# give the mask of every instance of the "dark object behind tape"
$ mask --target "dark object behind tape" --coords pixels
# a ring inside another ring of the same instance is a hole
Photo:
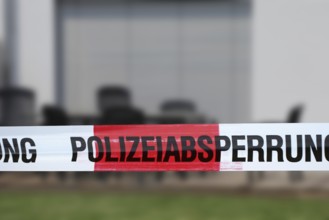
[[[130,107],[117,107],[113,108],[110,108],[104,111],[99,123],[102,124],[106,125],[106,124],[110,125],[114,125],[135,124],[144,124],[145,122],[145,118],[144,114],[140,110]]]
[[[161,111],[165,112],[170,111],[180,111],[193,112],[197,109],[196,108],[193,102],[192,102],[188,100],[184,100],[176,99],[174,100],[169,100],[164,102],[161,106]]]
[[[33,91],[28,89],[22,88],[15,88],[7,88],[0,90],[0,121],[1,125],[6,126],[18,126],[35,125],[35,96]]]
[[[98,102],[98,107],[101,113],[103,113],[109,109],[111,108],[122,107],[127,107],[131,105],[131,99],[129,90],[123,87],[119,86],[107,86],[99,89],[97,96]]]
[[[57,125],[69,125],[69,119],[65,111],[62,109],[58,107],[54,106],[45,106],[43,109],[44,125],[54,126]]]

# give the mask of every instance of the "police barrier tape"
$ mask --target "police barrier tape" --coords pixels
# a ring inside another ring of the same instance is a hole
[[[112,126],[56,126],[22,127],[0,127],[0,171],[247,171],[312,170],[316,171],[329,170],[329,124],[287,124],[217,124],[195,125],[134,125]]]

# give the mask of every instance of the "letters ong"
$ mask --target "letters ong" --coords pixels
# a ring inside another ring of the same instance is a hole
[[[30,138],[24,138],[20,139],[14,138],[11,139],[3,138],[0,143],[0,162],[8,163],[10,160],[14,163],[22,162],[25,163],[34,163],[36,160],[37,156],[35,146],[36,146],[34,141]]]
[[[329,135],[325,136],[319,135],[266,135],[262,136],[256,135],[240,135],[224,136],[226,135],[213,136],[201,135],[197,137],[187,136],[180,136],[179,138],[172,136],[122,136],[112,139],[108,136],[101,138],[97,136],[91,136],[86,139],[77,136],[71,138],[72,155],[71,162],[77,162],[79,158],[79,154],[83,152],[88,152],[88,159],[92,162],[148,162],[197,162],[206,163],[212,161],[221,162],[221,156],[223,152],[231,152],[231,162],[251,162],[255,161],[262,162],[271,162],[273,161],[282,162],[286,161],[295,163],[301,161],[309,162],[314,161],[316,162],[329,161]]]

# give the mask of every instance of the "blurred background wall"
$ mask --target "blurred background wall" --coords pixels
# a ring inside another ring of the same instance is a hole
[[[0,0],[1,17],[9,14],[10,23],[9,34],[5,30],[5,18],[0,21],[0,39],[9,48],[11,79],[13,84],[32,88],[37,92],[37,106],[51,103],[62,104],[71,112],[91,113],[96,110],[91,105],[94,87],[107,81],[99,80],[103,74],[109,74],[101,70],[111,65],[112,71],[108,77],[108,82],[128,85],[133,91],[135,104],[146,106],[149,113],[157,110],[158,100],[175,96],[184,97],[193,97],[202,111],[222,122],[243,122],[285,118],[288,109],[296,103],[303,103],[308,107],[303,121],[323,122],[328,120],[327,112],[329,108],[325,101],[327,75],[328,67],[326,58],[329,50],[327,42],[329,31],[327,25],[329,2],[324,0],[254,1],[209,1],[222,7],[213,7],[197,1],[187,1],[183,5],[173,1],[144,1],[132,4],[121,1],[104,2],[37,0],[30,2],[19,0],[6,1]],[[75,76],[75,71],[81,74],[76,90],[70,90],[70,84]],[[153,56],[151,65],[143,65],[144,60],[153,53],[161,53],[165,59]],[[223,49],[215,50],[223,45],[235,48],[227,51]],[[143,78],[153,79],[154,83],[148,85]],[[108,55],[113,58],[108,62],[101,58]],[[211,18],[211,22],[204,26],[203,21]],[[65,85],[59,86],[60,81],[69,81]],[[195,68],[195,60],[203,62]],[[201,41],[198,47],[193,46],[195,41]],[[154,35],[145,34],[151,28]],[[207,90],[197,87],[207,84]],[[148,100],[144,97],[154,90]],[[57,78],[60,73],[67,78]],[[238,18],[250,15],[250,19]],[[104,26],[111,27],[104,32]],[[106,41],[106,47],[100,46]],[[218,19],[226,16],[227,20]],[[91,87],[85,88],[87,82]],[[66,59],[65,65],[61,59]],[[77,94],[82,98],[76,99]],[[105,3],[105,7],[98,6]]]
[[[5,22],[4,5],[4,1],[0,1],[0,22],[1,20],[0,25],[0,69],[3,70],[4,66],[4,60],[5,48],[4,44],[5,28]],[[0,89],[3,85],[4,83],[4,80],[3,71],[0,71]]]
[[[329,34],[328,22],[329,16],[327,10],[329,7],[329,2],[325,0],[317,0],[313,1],[305,0],[289,0],[267,1],[255,0],[254,4],[252,56],[253,57],[252,84],[252,120],[260,120],[270,118],[281,118],[285,116],[287,110],[292,103],[303,103],[306,108],[303,117],[303,121],[308,122],[329,122],[329,117],[328,113],[329,107],[326,101],[327,97],[327,85],[329,69],[327,58],[329,54],[329,45],[327,41]]]
[[[94,111],[89,104],[93,86],[102,84],[96,78],[105,73],[93,65],[113,66],[112,78],[114,83],[127,84],[136,92],[135,101],[139,103],[145,102],[142,87],[146,88],[142,77],[155,77],[152,90],[157,88],[161,94],[152,94],[148,108],[151,112],[156,110],[156,100],[161,96],[190,96],[197,97],[200,108],[223,122],[258,121],[266,119],[283,119],[289,108],[295,103],[303,103],[308,107],[303,121],[328,121],[327,112],[329,108],[325,101],[327,73],[329,69],[326,58],[329,50],[327,42],[329,33],[327,25],[329,2],[324,0],[309,1],[305,0],[251,1],[250,8],[236,7],[229,17],[251,13],[250,21],[243,19],[243,27],[239,28],[239,21],[232,26],[216,20],[219,16],[228,16],[230,10],[210,15],[216,8],[203,7],[193,1],[176,7],[172,1],[165,3],[142,3],[148,5],[145,12],[131,6],[122,6],[124,1],[115,1],[110,4],[116,7],[106,7],[101,10],[107,16],[98,15],[93,17],[93,13],[98,12],[97,2],[71,1],[34,0],[33,3],[21,0],[10,0],[6,7],[5,0],[0,1],[1,16],[10,13],[11,33],[4,33],[5,19],[0,20],[0,41],[10,42],[11,54],[10,64],[12,82],[17,85],[33,88],[37,95],[37,105],[62,102],[73,113],[84,104],[83,111],[88,112]],[[81,23],[87,27],[92,22],[99,22],[94,28],[86,29],[87,33],[63,31],[62,36],[70,46],[61,48],[72,52],[68,54],[69,65],[58,66],[58,61],[62,56],[56,58],[56,35],[55,31],[58,17],[61,25],[56,29],[78,28]],[[65,70],[74,76],[74,71],[65,69],[74,67],[86,70],[81,80],[80,88],[76,90],[86,102],[72,99],[75,95],[63,84],[63,91],[58,91],[58,72]],[[211,48],[210,43],[215,47],[223,44],[228,46],[230,40],[235,42],[235,55],[230,55],[225,58],[239,63],[226,72],[234,72],[234,76],[229,76],[214,74],[219,68],[221,54],[233,53]],[[224,33],[228,35],[233,31],[245,36],[252,34],[251,43],[243,43],[237,37],[221,40],[219,35],[211,39],[207,38],[207,34],[216,36],[217,27],[233,29]],[[152,63],[161,68],[156,71],[149,71],[153,66],[143,66],[143,61],[152,48],[158,49],[168,60],[153,58]],[[212,23],[204,27],[196,14],[194,21],[185,22],[184,18],[193,14],[193,5],[199,8],[200,16],[211,17]],[[200,66],[198,70],[192,66],[200,54],[196,50],[204,50],[210,57],[204,56],[204,65],[210,67],[205,70]],[[109,44],[101,51],[94,52],[113,33],[119,34],[112,37],[116,43]],[[191,37],[199,27],[205,33],[199,39]],[[195,81],[199,81],[198,85],[207,84],[209,91],[203,92],[202,88],[194,87]],[[153,23],[143,23],[143,16],[161,24],[161,28]],[[109,64],[98,58],[106,55],[114,57]],[[191,46],[195,40],[205,41],[198,49]],[[107,32],[101,32],[102,25],[112,25],[112,29]],[[72,44],[68,41],[77,33],[82,36]],[[155,29],[153,39],[148,38],[148,28]],[[90,39],[92,30],[100,34],[97,39]],[[100,41],[87,47],[83,41]],[[84,89],[85,84],[90,78],[92,88]],[[112,16],[116,17],[116,22],[105,22]],[[145,57],[134,55],[145,50]],[[114,46],[111,56],[106,48]],[[172,47],[181,41],[185,41],[183,45]],[[77,102],[74,108],[66,103]],[[90,56],[103,63],[98,65]],[[207,78],[192,72],[206,74]],[[120,32],[129,32],[119,36]],[[78,56],[79,48],[83,52]],[[207,104],[214,108],[205,108]],[[145,42],[138,42],[142,37]],[[234,108],[238,112],[230,112]],[[221,105],[214,104],[217,100]],[[213,61],[217,56],[218,62]]]
[[[5,44],[8,49],[8,65],[12,85],[25,87],[33,89],[37,95],[37,104],[39,108],[46,103],[54,103],[55,99],[55,92],[54,88],[55,76],[55,56],[54,49],[55,45],[54,26],[54,1],[45,0],[47,1],[38,0],[32,3],[25,1],[10,1],[2,0],[1,2],[4,15],[6,19],[1,21],[8,23],[4,34]]]
[[[154,114],[163,100],[173,98],[188,98],[196,102],[202,112],[222,122],[249,121],[250,61],[250,36],[251,8],[250,1],[183,1],[92,1],[42,1],[31,4],[20,0],[15,0],[7,5],[7,10],[17,16],[7,16],[12,30],[8,34],[13,46],[12,75],[14,84],[35,88],[37,96],[37,104],[41,106],[46,103],[60,104],[71,113],[95,114],[94,97],[98,87],[108,84],[117,84],[127,86],[133,93],[133,101],[138,106],[142,106],[145,111]],[[44,83],[38,83],[41,78]]]
[[[248,111],[239,109],[248,109],[248,103],[243,100],[249,100],[249,85],[247,81],[249,74],[249,59],[250,9],[249,1],[101,1],[58,1],[58,27],[59,35],[58,48],[60,73],[63,77],[58,90],[65,94],[59,94],[60,102],[72,113],[94,113],[96,109],[92,102],[96,89],[110,83],[127,86],[132,91],[134,104],[149,113],[157,113],[159,106],[164,100],[172,98],[192,99],[201,111],[210,117],[227,121],[248,120]]]

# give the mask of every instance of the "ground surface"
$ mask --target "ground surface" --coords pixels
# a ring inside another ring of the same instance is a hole
[[[324,219],[329,220],[329,199],[317,198],[304,199],[292,198],[270,198],[239,196],[203,195],[169,194],[136,193],[128,194],[130,193],[72,192],[0,192],[0,219],[9,220],[21,219],[42,220],[46,219],[53,220],[76,219],[80,220],[91,219],[95,220],[100,219],[135,219],[148,220],[177,219],[181,220],[196,219],[250,219],[254,220],[261,219],[278,219],[282,220],[287,219]]]

